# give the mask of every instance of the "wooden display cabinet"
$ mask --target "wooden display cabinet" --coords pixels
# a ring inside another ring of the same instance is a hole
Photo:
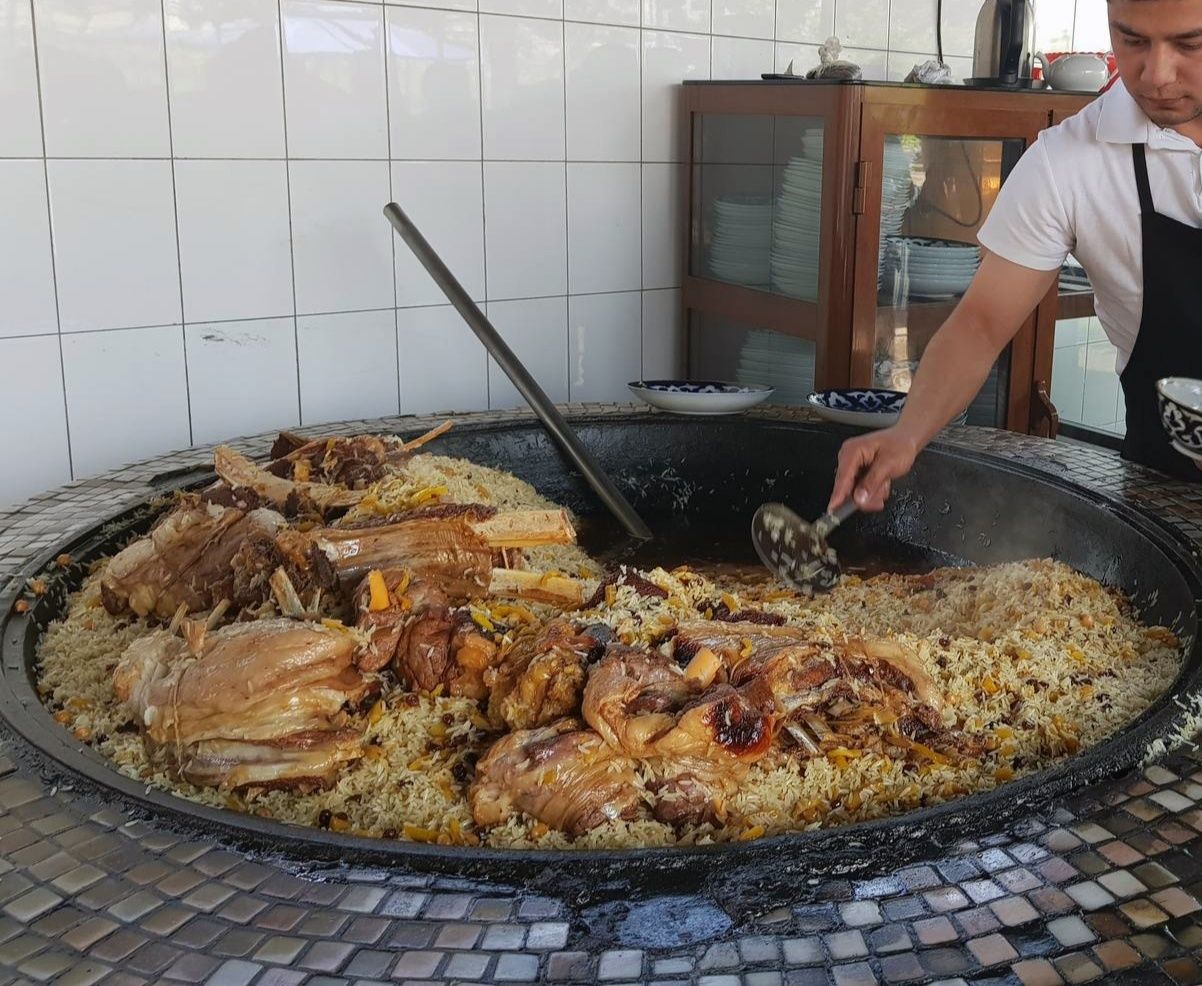
[[[782,402],[800,402],[809,389],[842,386],[886,386],[904,390],[926,344],[959,300],[978,259],[975,236],[1013,165],[1042,130],[1084,107],[1092,96],[1048,91],[1014,92],[963,87],[783,81],[686,83],[680,89],[682,158],[687,161],[687,268],[683,287],[689,376],[773,383]],[[968,422],[1051,434],[1056,416],[1048,400],[1055,319],[1093,313],[1089,290],[1051,290],[998,361],[986,386],[967,411]]]

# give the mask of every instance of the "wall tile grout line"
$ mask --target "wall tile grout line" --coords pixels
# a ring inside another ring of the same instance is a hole
[[[481,157],[480,162],[481,186],[481,237],[483,276],[483,288],[485,312],[487,318],[487,300],[489,296],[489,289],[487,223],[487,197],[486,154],[484,130],[484,63],[481,18],[478,0],[475,0],[476,4],[477,74],[478,106]],[[485,406],[491,408],[492,404],[491,391],[491,376],[489,372],[489,358],[486,350],[484,354]]]
[[[60,333],[65,336],[87,335],[177,327],[185,323],[171,322],[139,325],[122,325],[95,329],[69,330]],[[232,318],[202,319],[186,323],[188,325],[225,325],[252,322],[273,321],[292,318],[291,312],[269,315],[243,316]],[[592,297],[604,295],[650,293],[679,290],[679,284],[669,286],[574,292],[570,297]],[[299,312],[298,317],[316,317],[346,314],[362,314],[395,310],[391,306],[382,308],[344,309],[329,311]],[[542,295],[509,296],[492,299],[496,303],[535,301],[569,297],[565,292]],[[452,307],[448,301],[435,303],[397,306],[395,311],[417,311],[428,309]],[[52,332],[30,332],[0,337],[0,342],[10,339],[40,338],[56,334]],[[471,299],[480,306],[487,303],[483,296]]]
[[[565,356],[566,386],[569,402],[572,398],[571,343],[571,223],[570,212],[568,127],[567,112],[567,84],[568,78],[566,25],[561,22],[560,26],[563,102],[564,180],[565,220],[564,224],[565,238],[565,322],[564,331],[566,335]],[[563,5],[561,0],[560,6],[562,13]]]
[[[396,192],[393,183],[391,107],[390,91],[391,83],[389,68],[391,44],[389,8],[383,5],[381,12],[382,48],[384,83],[385,134],[388,153],[388,187],[389,203],[396,200]],[[393,336],[396,373],[396,408],[399,416],[402,407],[399,320],[397,309],[399,305],[399,284],[397,276],[397,237],[389,223],[390,263],[393,291]]]
[[[164,98],[166,104],[168,143],[171,160],[172,192],[176,254],[176,264],[179,289],[180,320],[180,339],[184,370],[185,400],[188,422],[189,445],[194,444],[193,420],[186,334],[186,318],[183,282],[183,266],[180,239],[178,196],[172,115],[170,76],[167,51],[166,22],[166,0],[160,0],[160,23],[163,48]]]
[[[289,256],[293,310],[292,315],[296,387],[297,420],[299,425],[304,425],[299,333],[299,306],[297,300],[297,288],[292,194],[291,189],[291,164],[294,159],[288,157],[289,147],[285,64],[286,55],[285,24],[282,0],[277,0],[277,33],[279,44],[280,76],[280,104],[285,166],[285,185],[289,230]]]
[[[35,78],[42,156],[41,161],[47,208],[47,223],[50,253],[52,288],[55,306],[56,333],[59,357],[59,367],[63,398],[63,406],[68,472],[71,479],[75,479],[74,461],[71,443],[70,417],[62,336],[61,306],[59,296],[57,262],[48,170],[48,160],[46,156],[45,117],[41,80],[41,69],[36,30],[36,12],[34,0],[29,0],[31,32],[33,43]]]

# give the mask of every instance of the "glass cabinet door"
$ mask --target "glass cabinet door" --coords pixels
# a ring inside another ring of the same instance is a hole
[[[987,218],[1009,173],[1048,122],[1047,108],[1021,108],[1021,99],[983,109],[984,96],[947,91],[935,99],[889,100],[866,106],[861,118],[860,153],[856,183],[856,248],[850,381],[853,386],[872,385],[907,391],[927,346],[964,296],[982,262],[977,233]],[[1027,430],[1029,426],[1037,319],[1034,311],[992,368],[986,382],[961,415],[971,424]]]
[[[976,235],[995,200],[1004,178],[1024,149],[1024,141],[888,133],[884,136],[881,172],[872,381],[875,386],[906,391],[928,343],[966,291],[982,259]],[[1006,421],[1012,352],[1007,348],[993,367],[986,384],[962,416],[971,424],[1002,426]]]
[[[698,113],[694,134],[689,272],[693,276],[748,287],[814,303],[818,297],[823,184],[824,130],[822,117]]]

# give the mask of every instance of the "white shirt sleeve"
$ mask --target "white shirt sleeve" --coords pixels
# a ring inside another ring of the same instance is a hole
[[[1038,270],[1058,269],[1076,245],[1075,232],[1058,190],[1048,156],[1046,141],[1042,136],[1025,152],[1005,180],[989,214],[978,232],[978,242],[988,250],[1016,264]]]

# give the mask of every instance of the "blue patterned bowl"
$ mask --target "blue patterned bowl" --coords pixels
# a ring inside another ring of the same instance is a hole
[[[905,402],[906,394],[899,391],[869,388],[833,389],[811,393],[808,397],[809,406],[822,418],[839,423],[871,428],[886,428],[897,422]]]
[[[1157,395],[1162,424],[1173,446],[1180,452],[1195,460],[1202,461],[1202,380],[1179,377],[1167,377],[1157,381]]]

